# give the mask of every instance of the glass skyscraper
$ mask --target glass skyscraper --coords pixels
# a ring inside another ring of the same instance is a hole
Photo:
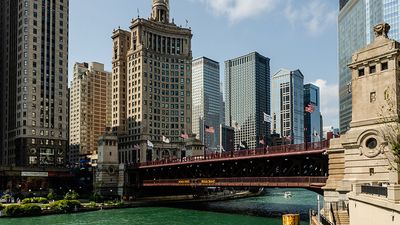
[[[270,123],[264,122],[264,112],[270,115],[270,59],[261,55],[257,51],[234,59],[225,61],[225,115],[226,125],[236,128],[235,133],[235,149],[239,149],[240,145],[250,148],[254,148],[260,146],[259,140],[268,136],[270,128]]]
[[[284,138],[285,144],[297,144],[304,143],[304,104],[303,91],[304,77],[300,70],[291,71],[286,69],[280,69],[272,78],[272,115],[273,121],[272,132],[279,134]]]
[[[209,150],[215,150],[219,149],[219,131],[221,120],[221,113],[220,84],[220,70],[219,63],[206,57],[202,57],[197,59],[193,60],[192,65],[192,106],[193,104],[192,113],[192,130],[198,139],[203,140]],[[208,133],[205,136],[203,124],[215,129],[214,134]]]
[[[306,142],[316,142],[320,141],[323,136],[322,131],[322,125],[320,109],[320,92],[319,87],[312,84],[305,84],[304,87],[304,108],[312,106],[312,111],[306,112],[304,114],[304,133]]]
[[[400,40],[399,27],[400,29],[400,0],[339,0],[340,11],[338,21],[339,56],[339,96],[340,118],[340,131],[343,133],[348,130],[352,117],[351,73],[347,66],[351,61],[352,54],[357,50],[371,43],[374,39],[373,26],[383,21],[389,23],[391,27],[389,37],[396,40]]]

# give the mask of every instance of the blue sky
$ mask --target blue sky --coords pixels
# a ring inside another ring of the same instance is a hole
[[[233,58],[255,51],[271,59],[271,76],[280,68],[295,69],[300,69],[305,77],[305,83],[314,83],[321,87],[321,106],[324,119],[324,125],[338,126],[338,73],[337,50],[337,25],[338,1],[316,0],[170,0],[171,8],[170,16],[174,19],[177,25],[187,26],[185,20],[189,21],[188,26],[192,28],[193,35],[192,44],[193,57],[206,56],[221,63],[221,78],[223,82],[224,61]],[[69,76],[71,76],[74,62],[88,62],[95,61],[104,63],[107,70],[111,69],[112,46],[111,37],[113,29],[120,27],[128,30],[132,18],[137,18],[139,9],[140,17],[149,18],[151,9],[151,0],[70,0]]]

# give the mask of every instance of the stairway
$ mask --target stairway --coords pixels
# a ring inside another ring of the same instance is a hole
[[[337,212],[337,215],[338,221],[336,221],[338,225],[350,225],[349,216],[347,211],[346,211],[341,210]]]

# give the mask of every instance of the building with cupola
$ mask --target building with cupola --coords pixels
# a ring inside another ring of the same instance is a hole
[[[158,160],[166,158],[177,158],[185,156],[185,140],[181,138],[181,134],[192,134],[192,58],[191,43],[192,33],[190,28],[178,26],[170,16],[170,5],[168,0],[152,0],[152,12],[149,19],[135,18],[130,23],[129,30],[117,29],[113,31],[112,38],[113,44],[112,49],[113,53],[112,62],[112,131],[118,134],[120,159],[122,163],[131,163]]]

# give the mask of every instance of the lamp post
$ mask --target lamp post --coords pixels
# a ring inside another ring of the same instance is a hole
[[[317,195],[317,211],[318,219],[317,217],[318,221],[318,224],[322,224],[320,222],[320,197],[321,196]]]

